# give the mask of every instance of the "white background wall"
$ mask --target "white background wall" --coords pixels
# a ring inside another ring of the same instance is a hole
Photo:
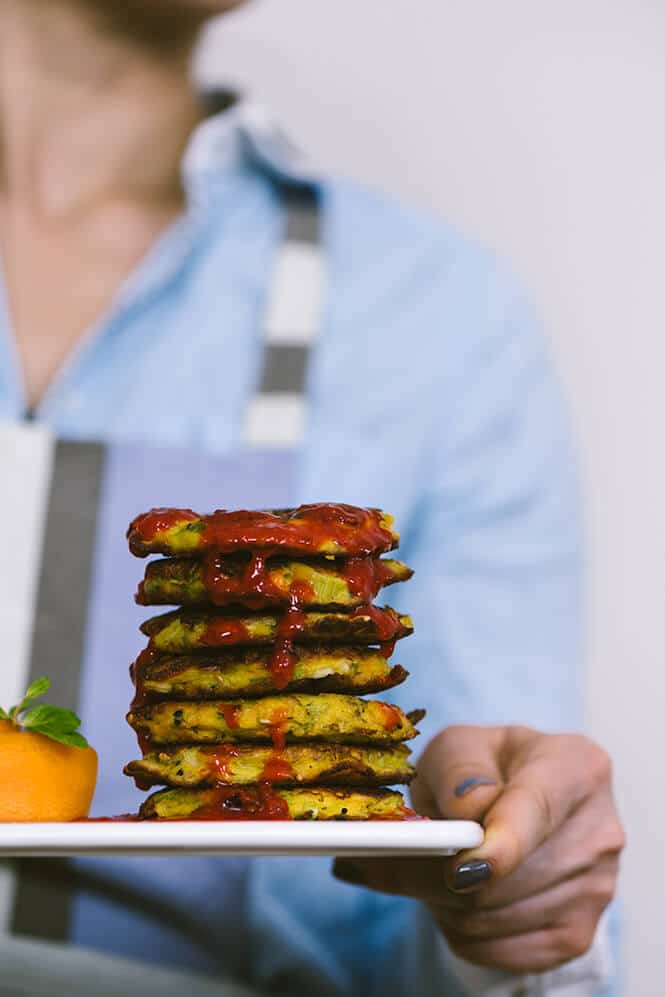
[[[593,731],[614,753],[620,801],[630,836],[623,886],[629,927],[629,997],[661,997],[665,992],[665,861],[662,842],[665,817],[665,672],[663,658],[665,607],[665,283],[662,241],[665,230],[665,10],[658,0],[333,0],[266,0],[245,13],[229,18],[214,35],[204,61],[209,72],[241,81],[267,102],[302,145],[329,166],[382,187],[445,216],[482,237],[511,260],[539,302],[575,412],[587,478],[592,566],[590,712]]]

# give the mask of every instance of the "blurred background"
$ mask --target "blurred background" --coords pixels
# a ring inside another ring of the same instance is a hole
[[[280,1],[260,4],[212,31],[201,54],[200,73],[207,80],[238,83],[265,102],[298,143],[327,167],[378,186],[458,224],[503,254],[533,294],[552,342],[574,414],[585,476],[590,557],[589,728],[614,754],[621,808],[628,828],[629,846],[624,862],[623,895],[628,931],[628,997],[657,997],[665,992],[665,949],[662,936],[665,863],[660,858],[665,809],[660,753],[665,749],[665,681],[662,640],[665,611],[665,462],[662,439],[665,422],[665,283],[662,242],[665,231],[665,8],[648,0],[500,0],[454,3],[449,0]]]

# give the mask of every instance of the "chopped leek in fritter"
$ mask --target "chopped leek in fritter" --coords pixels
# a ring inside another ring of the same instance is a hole
[[[340,820],[403,819],[411,814],[399,792],[387,790],[360,790],[337,788],[272,788],[269,794],[258,788],[199,789],[164,789],[150,796],[139,810],[142,819],[184,820],[188,819],[233,820],[274,818],[301,820]]]
[[[176,787],[195,787],[225,785],[247,785],[265,782],[287,786],[316,784],[329,785],[378,786],[409,782],[415,772],[409,760],[410,750],[404,745],[381,747],[309,743],[286,746],[278,750],[268,746],[223,744],[212,746],[187,745],[157,749],[146,754],[143,759],[130,762],[124,770],[127,775],[134,777],[142,788],[157,785]]]
[[[183,610],[164,614],[150,619],[141,626],[142,632],[151,638],[152,646],[159,651],[179,653],[233,645],[269,645],[275,642],[282,616],[278,613],[223,612],[217,611],[189,611]],[[303,624],[294,638],[296,643],[359,643],[368,645],[395,640],[413,633],[413,625],[409,616],[399,616],[393,609],[372,607],[371,611],[357,610],[350,614],[306,611],[302,615]]]
[[[424,715],[423,710],[407,715],[396,705],[337,694],[287,694],[250,700],[195,702],[158,702],[133,709],[126,719],[136,731],[155,745],[191,743],[254,742],[267,743],[275,739],[276,732],[290,742],[318,740],[352,744],[398,742],[412,739],[418,733],[414,726]]]
[[[270,666],[272,654],[271,648],[231,648],[187,655],[155,655],[144,661],[141,657],[132,667],[132,674],[137,687],[139,700],[166,698],[193,700],[205,700],[268,695],[277,691]],[[384,691],[403,682],[409,674],[399,665],[391,666],[380,651],[362,647],[294,645],[293,677],[284,691],[352,693],[358,695]]]
[[[249,560],[247,555],[227,555],[216,558],[215,581],[211,582],[203,561],[186,558],[159,559],[148,564],[136,597],[137,602],[144,605],[202,606],[236,604],[254,608],[289,605],[294,584],[300,593],[300,606],[348,609],[370,602],[382,587],[407,580],[414,574],[404,563],[391,559],[368,559],[352,562],[319,559],[308,561],[280,558],[268,559],[264,570],[265,577],[259,594],[243,583],[243,575],[248,569]],[[217,598],[215,584],[224,597]]]

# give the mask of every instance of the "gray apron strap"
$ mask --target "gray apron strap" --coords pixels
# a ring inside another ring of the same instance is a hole
[[[84,655],[86,626],[101,481],[104,469],[104,446],[95,444],[56,442],[52,451],[50,486],[43,527],[43,541],[27,679],[28,684],[47,674],[53,681],[49,702],[76,709],[80,698],[81,666]],[[66,862],[29,859],[15,864],[13,887],[5,881],[5,888],[11,891],[8,926],[13,933],[53,941],[67,940],[69,936],[72,893],[72,879]]]
[[[285,238],[279,250],[268,299],[262,360],[255,392],[249,402],[245,427],[245,444],[257,448],[294,448],[300,444],[305,432],[307,417],[307,377],[311,350],[320,330],[325,286],[325,269],[322,245],[321,214],[318,192],[314,186],[287,185],[282,188],[286,215],[286,229]]]

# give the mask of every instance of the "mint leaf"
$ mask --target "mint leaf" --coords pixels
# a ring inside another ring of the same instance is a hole
[[[51,681],[45,677],[37,680],[31,684],[21,702],[9,711],[9,719],[13,720],[29,709],[35,701],[45,695],[51,689]]]
[[[33,728],[32,732],[41,734],[50,739],[62,744],[81,749],[86,749],[88,746],[88,742],[80,733],[72,731],[68,732],[49,727],[39,728]]]
[[[22,728],[31,732],[41,734],[60,743],[79,748],[87,748],[88,744],[84,737],[79,733],[80,719],[73,711],[47,705],[39,705],[28,711],[22,719]]]
[[[0,720],[9,720],[20,729],[40,734],[60,743],[78,748],[84,749],[88,747],[87,741],[79,732],[81,721],[74,711],[44,704],[33,705],[51,689],[51,681],[44,676],[31,684],[21,702],[6,712],[0,707]]]
[[[41,705],[35,707],[25,714],[22,720],[22,727],[32,730],[38,727],[52,727],[65,732],[72,732],[77,730],[81,724],[79,717],[72,711],[46,705]]]
[[[24,701],[28,699],[35,699],[40,698],[46,694],[51,688],[51,683],[50,679],[43,677],[31,684],[25,694]]]

